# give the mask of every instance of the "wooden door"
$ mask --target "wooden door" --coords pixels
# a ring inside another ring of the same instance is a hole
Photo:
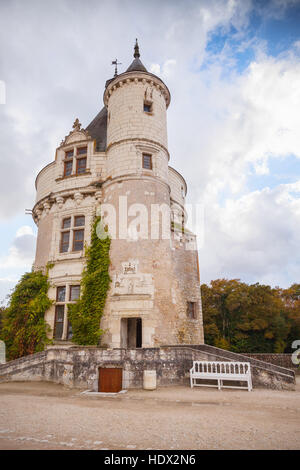
[[[122,368],[99,368],[99,387],[98,391],[100,392],[113,393],[117,393],[122,390]]]

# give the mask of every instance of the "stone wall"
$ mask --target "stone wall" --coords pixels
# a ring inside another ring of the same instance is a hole
[[[300,365],[293,364],[292,359],[292,354],[286,354],[284,353],[280,354],[262,353],[258,353],[254,354],[243,353],[245,356],[260,360],[269,363],[282,367],[290,369],[298,369]]]
[[[194,360],[224,360],[224,358],[205,351],[186,346],[167,346],[162,348],[120,349],[105,349],[90,347],[50,348],[43,352],[12,361],[6,364],[0,365],[0,382],[9,381],[22,381],[41,380],[59,383],[69,386],[97,391],[98,387],[98,373],[100,367],[121,367],[123,371],[123,388],[141,388],[143,384],[143,370],[156,370],[158,386],[177,385],[189,386],[189,371]],[[278,389],[294,389],[295,376],[293,371],[268,364],[264,367],[264,363],[250,358],[253,382],[254,387],[264,387]]]

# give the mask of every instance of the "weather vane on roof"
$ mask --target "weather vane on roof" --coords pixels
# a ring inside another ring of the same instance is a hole
[[[118,74],[117,66],[122,64],[123,63],[119,63],[116,58],[113,62],[112,60],[112,65],[115,65],[115,72],[114,76],[115,78]]]

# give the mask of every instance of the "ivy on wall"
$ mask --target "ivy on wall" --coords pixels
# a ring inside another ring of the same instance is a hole
[[[33,271],[24,274],[14,289],[10,297],[9,304],[4,313],[2,322],[1,335],[1,339],[5,342],[8,360],[16,359],[23,356],[44,350],[46,344],[52,343],[47,336],[50,329],[44,318],[46,312],[52,303],[47,294],[49,288],[48,271],[52,266],[47,266],[46,275],[41,271]]]
[[[111,240],[108,235],[107,228],[103,229],[100,216],[95,216],[92,224],[91,237],[91,245],[85,248],[86,266],[82,273],[81,288],[81,295],[75,304],[69,304],[68,309],[68,317],[71,324],[73,333],[72,340],[75,343],[81,345],[97,345],[103,332],[100,328],[100,322],[103,312],[111,280],[109,274],[109,268],[110,262],[109,253]]]

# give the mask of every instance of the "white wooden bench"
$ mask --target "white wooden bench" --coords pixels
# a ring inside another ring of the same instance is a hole
[[[251,392],[252,388],[251,367],[249,362],[229,362],[207,361],[193,361],[193,366],[190,370],[190,379],[191,389],[195,386],[211,386],[218,387],[219,391],[222,388],[241,388],[250,390]],[[247,386],[222,385],[224,380],[231,381],[247,382]],[[202,379],[217,381],[217,384],[206,384],[196,383]]]

